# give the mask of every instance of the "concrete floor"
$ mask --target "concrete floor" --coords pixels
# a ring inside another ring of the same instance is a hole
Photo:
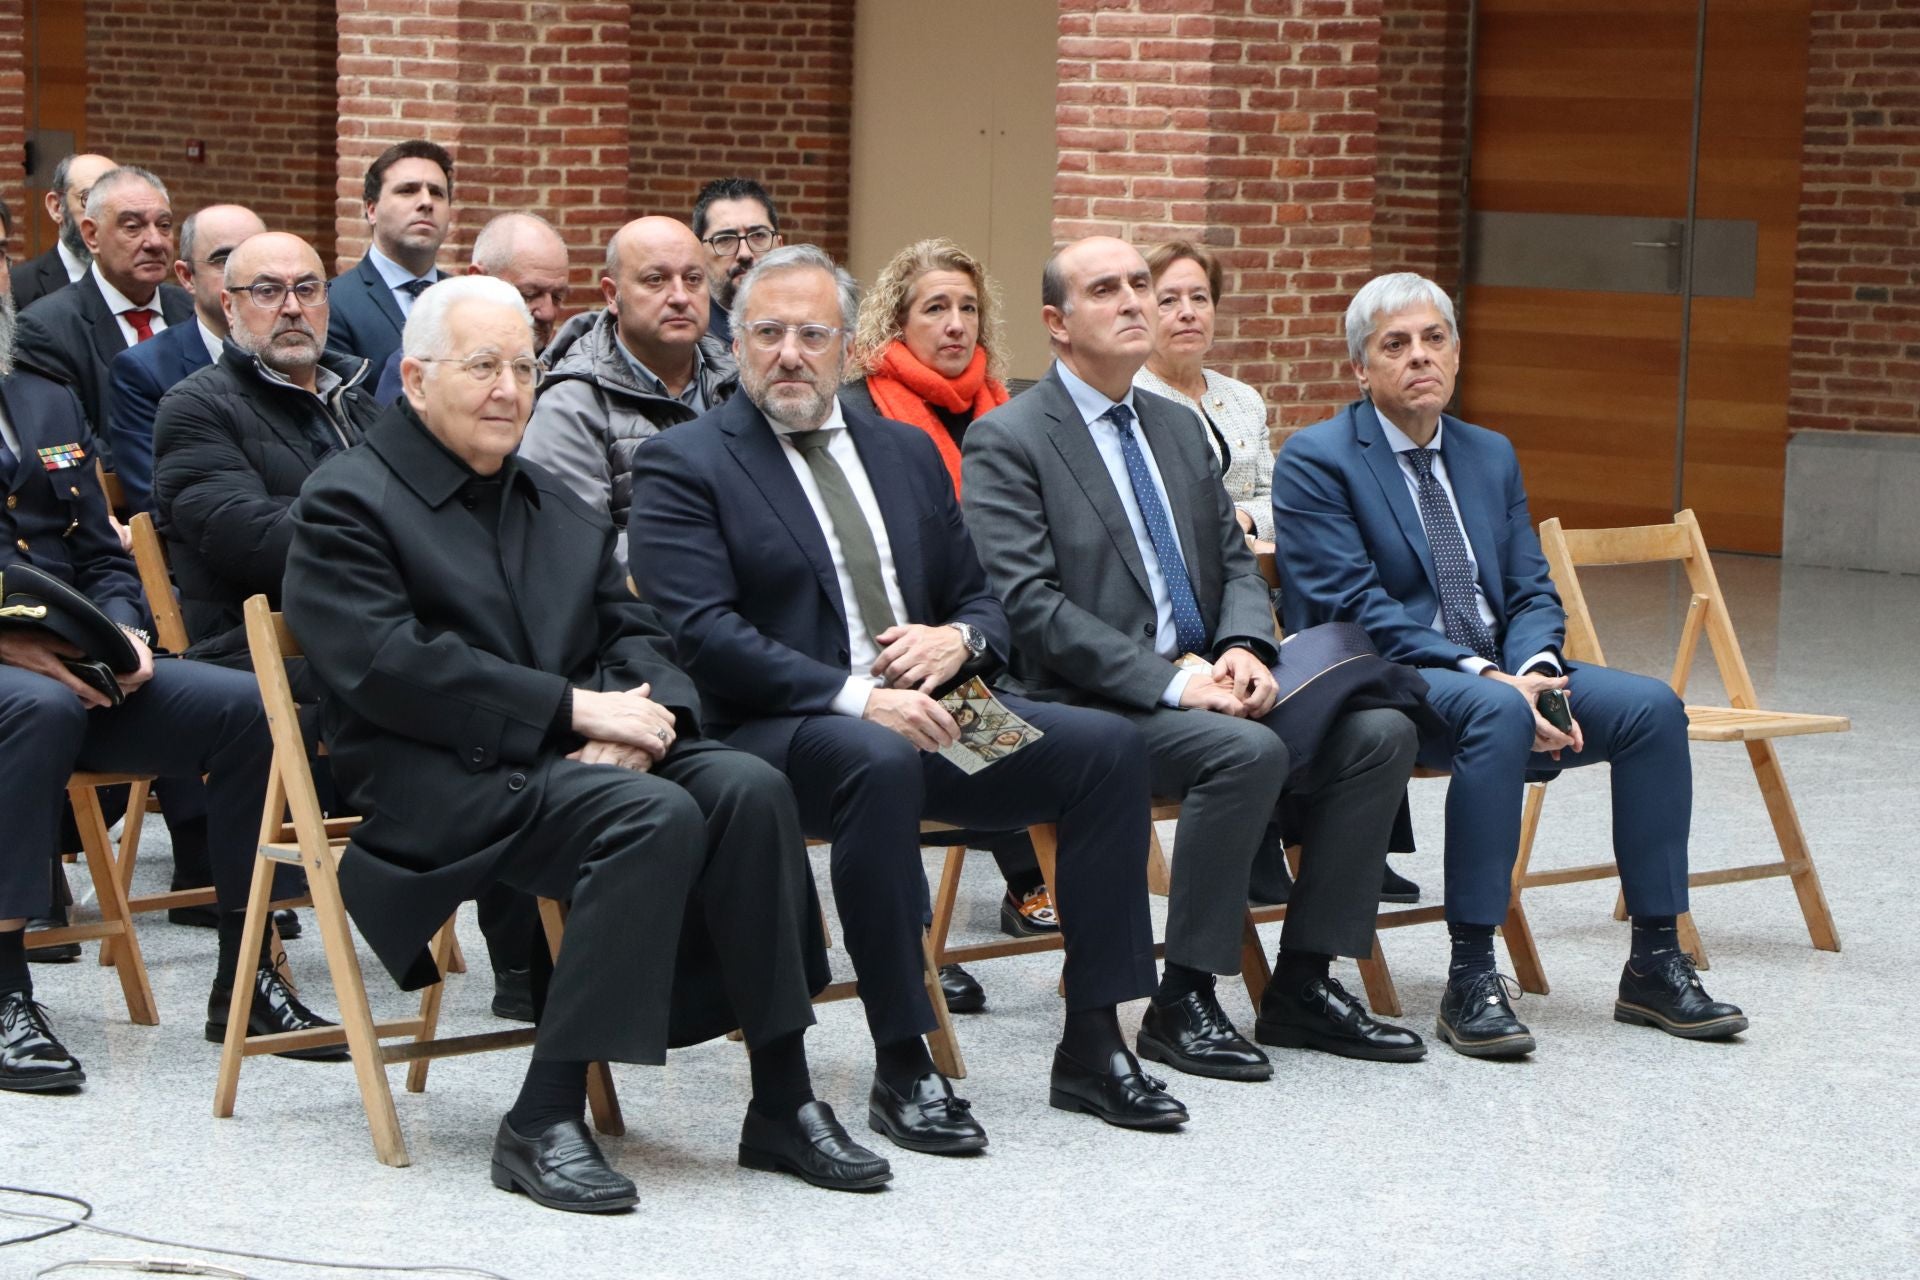
[[[1813,951],[1787,884],[1774,880],[1700,890],[1695,911],[1713,962],[1708,989],[1745,1006],[1754,1026],[1737,1044],[1692,1045],[1609,1019],[1627,928],[1610,920],[1610,882],[1537,890],[1527,899],[1553,992],[1518,1006],[1542,1044],[1533,1061],[1502,1066],[1437,1051],[1417,1066],[1367,1065],[1280,1050],[1276,1080],[1255,1086],[1173,1077],[1196,1119],[1183,1134],[1134,1135],[1046,1108],[1044,1079],[1059,1014],[1052,957],[982,963],[992,1011],[961,1021],[972,1075],[962,1087],[993,1137],[988,1154],[962,1162],[887,1150],[897,1176],[879,1196],[838,1195],[734,1167],[733,1148],[748,1089],[744,1052],[724,1041],[676,1054],[666,1069],[617,1068],[630,1134],[605,1145],[643,1191],[636,1213],[602,1221],[555,1214],[493,1190],[485,1172],[491,1132],[518,1085],[520,1061],[495,1055],[436,1063],[427,1093],[398,1096],[414,1166],[392,1170],[375,1163],[348,1067],[254,1059],[232,1120],[210,1117],[216,1050],[199,1038],[212,936],[150,920],[141,929],[164,1025],[130,1027],[109,974],[90,963],[36,970],[39,992],[91,1079],[80,1097],[0,1096],[0,1181],[85,1196],[103,1224],[162,1237],[356,1264],[331,1273],[74,1234],[0,1250],[0,1279],[83,1258],[198,1257],[255,1276],[372,1275],[365,1265],[478,1268],[509,1277],[1235,1274],[1345,1276],[1896,1276],[1920,1274],[1920,1059],[1904,1013],[1920,954],[1920,930],[1899,913],[1916,880],[1913,753],[1889,748],[1920,716],[1920,579],[1790,567],[1727,556],[1719,566],[1761,695],[1773,706],[1849,714],[1854,733],[1787,742],[1784,758],[1846,950]],[[1589,575],[1600,632],[1615,665],[1664,673],[1687,597],[1665,568]],[[1702,869],[1772,856],[1775,849],[1743,751],[1697,745],[1694,865]],[[1606,772],[1595,768],[1553,784],[1537,865],[1591,862],[1607,852]],[[810,1042],[817,1091],[863,1134],[868,1045],[856,1007],[826,1007]],[[1447,954],[1443,930],[1431,925],[1386,935],[1409,1024],[1429,1036]],[[1415,785],[1416,827],[1429,847],[1397,865],[1434,891],[1442,782]],[[994,929],[993,863],[983,856],[969,865],[964,929],[980,937]],[[489,1029],[486,977],[452,982],[449,1020],[458,1029]],[[293,965],[316,1003],[330,1009],[317,939],[292,943]],[[1703,659],[1691,697],[1717,700],[1719,687]],[[1228,1012],[1248,1025],[1245,992],[1223,982]],[[485,955],[470,919],[462,933],[469,957]],[[376,1005],[398,1014],[405,1001],[382,986]],[[0,1193],[0,1209],[44,1208]],[[0,1218],[0,1237],[29,1225]]]

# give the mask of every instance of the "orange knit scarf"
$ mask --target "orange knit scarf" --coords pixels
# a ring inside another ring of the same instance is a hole
[[[961,487],[961,456],[957,443],[930,405],[954,412],[970,411],[970,422],[1006,402],[1009,396],[1003,383],[986,375],[986,351],[977,345],[970,363],[959,377],[950,379],[920,362],[900,340],[895,340],[883,351],[877,366],[868,376],[867,387],[882,416],[916,426],[932,437],[952,480],[957,497]]]

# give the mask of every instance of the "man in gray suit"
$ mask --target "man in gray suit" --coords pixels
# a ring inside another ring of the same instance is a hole
[[[1259,1081],[1273,1074],[1267,1057],[1237,1032],[1214,996],[1214,975],[1238,972],[1249,872],[1256,847],[1285,790],[1292,830],[1305,846],[1301,876],[1290,901],[1275,977],[1261,1003],[1254,1036],[1261,1042],[1389,1061],[1415,1061],[1426,1049],[1413,1032],[1377,1022],[1328,972],[1331,957],[1369,955],[1386,842],[1416,751],[1416,732],[1405,715],[1388,708],[1331,712],[1316,745],[1307,748],[1276,708],[1278,652],[1265,582],[1247,548],[1200,424],[1189,410],[1131,385],[1152,344],[1151,278],[1142,255],[1122,241],[1101,237],[1069,244],[1048,261],[1042,283],[1043,315],[1057,363],[1037,385],[971,426],[964,446],[963,505],[972,536],[1013,627],[1015,675],[1032,696],[1106,707],[1136,722],[1148,742],[1155,793],[1183,799],[1168,919],[1165,974],[1140,1029],[1139,1055],[1196,1075]]]

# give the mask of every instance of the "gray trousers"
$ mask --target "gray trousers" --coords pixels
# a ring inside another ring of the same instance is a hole
[[[1282,936],[1282,949],[1354,957],[1369,956],[1388,841],[1418,746],[1413,722],[1396,710],[1349,711],[1337,718],[1303,775],[1286,787],[1292,764],[1287,746],[1267,724],[1196,709],[1157,708],[1149,712],[1124,712],[1139,728],[1148,745],[1153,792],[1183,801],[1174,853],[1165,956],[1170,963],[1221,974],[1238,972],[1250,869],[1260,839],[1285,791],[1293,809],[1305,815],[1290,833],[1302,844],[1301,871],[1289,900]]]

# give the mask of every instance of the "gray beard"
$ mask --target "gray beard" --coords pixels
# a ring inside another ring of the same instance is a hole
[[[0,377],[9,376],[14,370],[14,347],[16,331],[16,312],[11,294],[0,295]]]
[[[68,220],[62,222],[59,234],[60,239],[77,259],[84,263],[91,262],[91,255],[85,242],[77,221]]]

